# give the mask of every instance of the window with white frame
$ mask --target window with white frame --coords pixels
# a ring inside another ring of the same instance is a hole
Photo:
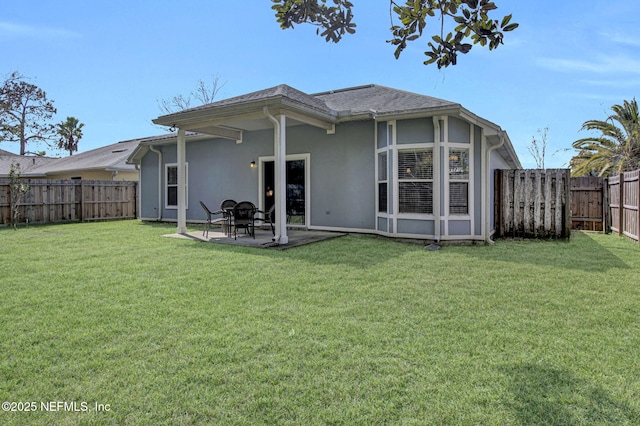
[[[465,215],[469,214],[469,149],[457,148],[451,148],[449,151],[448,163],[449,161],[449,214],[456,215]]]
[[[429,148],[416,148],[414,149],[404,149],[398,150],[398,162],[397,166],[399,213],[408,213],[429,214],[433,214],[433,149]]]
[[[386,213],[388,210],[388,174],[387,170],[388,164],[388,155],[387,151],[378,153],[378,212]]]
[[[178,204],[178,165],[175,163],[165,165],[165,204],[166,208],[177,208]],[[185,189],[188,188],[188,164],[185,164]],[[188,191],[187,189],[185,196],[188,196]],[[187,206],[188,204],[188,197],[187,199]]]

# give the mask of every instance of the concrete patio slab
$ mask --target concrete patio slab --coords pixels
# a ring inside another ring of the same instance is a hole
[[[203,236],[203,231],[193,231],[186,234],[170,234],[164,235],[165,237],[189,239],[206,242],[248,247],[263,248],[282,250],[346,235],[346,233],[324,231],[306,230],[288,230],[287,233],[289,240],[287,244],[280,245],[273,241],[273,235],[270,230],[265,230],[257,228],[255,232],[255,239],[243,232],[238,234],[237,239],[228,236],[219,229],[213,229],[208,232],[208,237]]]

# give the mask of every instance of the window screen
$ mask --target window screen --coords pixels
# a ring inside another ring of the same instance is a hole
[[[177,207],[178,203],[178,168],[176,164],[166,164],[165,172],[166,178],[165,192],[166,202],[166,207]],[[188,164],[185,164],[185,181],[187,187],[188,185]],[[187,195],[188,197],[188,190]]]
[[[398,151],[398,166],[397,170],[398,182],[399,213],[410,213],[433,214],[433,149],[408,149]]]
[[[469,149],[449,149],[449,214],[463,214],[465,215],[469,213],[469,161]]]
[[[388,177],[387,166],[388,152],[382,152],[378,154],[378,212],[387,212],[388,210],[387,204],[388,200]]]

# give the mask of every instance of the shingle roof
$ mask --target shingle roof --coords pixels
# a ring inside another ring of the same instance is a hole
[[[36,170],[41,166],[57,160],[56,158],[37,156],[23,156],[9,152],[4,150],[0,150],[0,176],[8,176],[11,168],[11,164],[15,163],[20,165],[20,176],[25,177],[44,176]]]
[[[324,114],[346,118],[350,115],[356,115],[374,112],[380,114],[403,113],[414,111],[454,107],[459,107],[459,104],[440,99],[373,84],[323,92],[314,94],[308,94],[284,84],[226,99],[182,111],[178,114],[224,108],[274,99],[286,99],[307,108],[315,110]]]
[[[137,147],[141,140],[136,139],[134,140],[120,142],[58,159],[41,167],[37,167],[37,172],[45,174],[81,170],[98,170],[121,171],[134,171],[136,167],[126,164],[126,160],[133,150]]]
[[[319,93],[311,95],[322,102],[329,108],[335,111],[354,115],[374,112],[378,114],[405,113],[415,111],[433,109],[442,109],[452,107],[459,107],[460,105],[449,101],[378,85],[372,85],[361,86]]]
[[[226,99],[184,110],[178,113],[186,113],[246,104],[274,99],[285,99],[292,101],[308,108],[316,110],[325,114],[331,114],[332,112],[323,101],[319,100],[313,96],[286,85],[282,84],[277,86]]]

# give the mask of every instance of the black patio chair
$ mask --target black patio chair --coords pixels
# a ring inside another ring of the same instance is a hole
[[[216,218],[213,216],[219,212],[214,212],[210,211],[208,207],[200,200],[200,204],[205,212],[206,216],[206,225],[203,231],[203,236],[208,239],[208,233],[211,225],[215,223],[223,223],[227,221],[227,218],[224,217]]]
[[[255,240],[254,219],[256,208],[254,204],[248,201],[243,201],[236,204],[233,208],[233,219],[234,239],[237,239],[237,232],[239,228],[244,228],[248,234],[252,236]]]
[[[233,207],[238,203],[234,200],[230,199],[226,199],[221,202],[219,210],[217,210],[212,214],[221,214],[223,219],[223,227],[225,224],[227,228],[226,233],[230,236],[231,229],[232,223],[232,213]]]
[[[273,205],[266,211],[257,210],[256,213],[261,216],[254,217],[254,229],[255,227],[255,222],[269,223],[271,227],[272,233],[275,237],[275,230],[274,226],[275,218],[275,205]]]

